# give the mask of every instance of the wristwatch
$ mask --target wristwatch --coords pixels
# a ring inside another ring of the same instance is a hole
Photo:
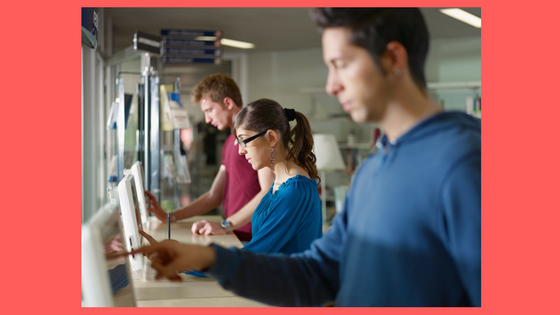
[[[230,222],[226,220],[222,221],[220,225],[226,230],[226,233],[230,233],[232,232],[230,224]]]

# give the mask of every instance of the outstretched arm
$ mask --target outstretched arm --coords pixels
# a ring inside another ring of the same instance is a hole
[[[173,211],[174,216],[178,220],[184,219],[205,213],[215,208],[221,204],[225,180],[225,166],[221,165],[217,175],[214,180],[210,190],[202,195],[192,203],[180,209]],[[146,203],[148,211],[152,213],[162,222],[166,222],[167,218],[167,213],[163,210],[153,194],[148,191],[145,192],[147,197]]]
[[[228,218],[228,220],[233,230],[242,226],[250,222],[254,212],[261,200],[267,193],[271,187],[275,176],[273,172],[268,168],[264,168],[258,171],[258,177],[260,188],[261,190],[256,194],[254,198],[250,201],[242,208],[237,212]]]
[[[261,190],[244,206],[239,211],[226,219],[230,222],[231,229],[234,230],[250,222],[254,212],[261,200],[266,194],[270,188],[274,179],[274,174],[269,168],[265,168],[258,171],[258,177]],[[219,223],[202,220],[193,224],[192,231],[195,234],[209,235],[212,234],[219,235],[226,234],[226,230]]]
[[[124,254],[127,255],[140,253],[153,256],[152,263],[152,267],[157,270],[156,280],[166,278],[171,281],[181,282],[182,280],[178,273],[185,270],[195,270],[199,271],[207,268],[215,262],[215,251],[213,247],[196,245],[184,244],[170,240],[165,240],[161,242],[142,247],[129,253]],[[110,258],[117,258],[115,256]]]

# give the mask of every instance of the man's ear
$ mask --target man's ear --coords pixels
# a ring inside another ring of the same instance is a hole
[[[236,106],[235,102],[229,97],[225,97],[223,100],[223,103],[225,107],[229,110],[230,110],[235,106]]]
[[[384,73],[391,75],[398,76],[408,71],[408,56],[407,52],[405,48],[400,42],[396,41],[392,41],[387,44],[386,49],[384,53],[381,57],[381,61],[380,63]]]

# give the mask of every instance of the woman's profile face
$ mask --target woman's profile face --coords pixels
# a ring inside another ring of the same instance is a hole
[[[255,131],[242,128],[244,127],[236,128],[237,139],[239,143],[235,143],[238,145],[238,152],[246,158],[247,162],[251,164],[254,170],[258,170],[271,165],[270,156],[270,151],[271,149],[267,140],[267,132],[259,136],[258,135],[264,131]],[[257,137],[251,140],[250,138],[255,137],[256,135]]]

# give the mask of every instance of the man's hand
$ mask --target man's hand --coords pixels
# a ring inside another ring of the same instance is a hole
[[[193,223],[192,228],[192,234],[209,235],[224,235],[226,234],[226,230],[219,224],[221,223],[210,222],[206,220],[203,220]]]
[[[167,212],[164,211],[161,207],[156,198],[152,193],[147,190],[145,190],[145,196],[147,197],[146,202],[147,210],[153,214],[162,222],[167,222]]]
[[[139,232],[142,236],[146,238],[150,244],[151,245],[156,245],[160,243],[153,238],[153,237],[142,230],[139,230]],[[149,260],[153,262],[154,259],[157,258],[157,253],[155,252],[151,252],[153,253],[148,253],[144,254]],[[165,240],[161,242],[169,241],[173,242],[177,242],[178,241],[174,240],[168,239],[170,240]]]
[[[191,270],[202,271],[212,266],[216,259],[215,249],[210,246],[204,246],[184,244],[174,241],[166,240],[154,245],[145,246],[124,255],[127,255],[140,253],[145,254],[156,253],[157,255],[152,262],[152,267],[157,270],[156,280],[166,278],[171,281],[182,282],[182,279],[178,273],[186,270]]]

